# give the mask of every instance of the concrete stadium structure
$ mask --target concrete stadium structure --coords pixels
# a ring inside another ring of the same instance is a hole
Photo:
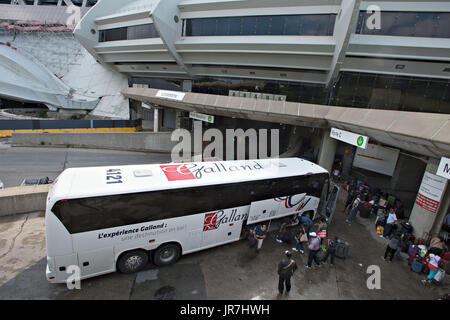
[[[29,103],[46,105],[50,110],[85,114],[116,119],[129,119],[128,103],[120,94],[120,90],[128,86],[128,82],[126,77],[96,62],[94,58],[85,50],[73,36],[72,31],[83,15],[90,9],[85,6],[93,2],[81,1],[76,2],[62,1],[11,1],[11,5],[9,1],[2,1],[0,5],[0,68],[2,76],[0,90],[0,98]]]
[[[442,1],[281,0],[276,2],[263,0],[232,1],[228,0],[128,0],[104,0],[98,2],[83,18],[73,33],[82,45],[100,62],[127,76],[132,87],[121,91],[129,100],[134,115],[143,114],[148,105],[153,107],[156,132],[164,121],[169,128],[192,127],[187,114],[193,111],[217,116],[216,128],[264,126],[273,127],[274,123],[290,133],[281,138],[287,147],[294,146],[295,152],[302,155],[301,145],[312,145],[313,159],[331,171],[336,155],[344,161],[344,171],[356,173],[352,165],[358,148],[330,138],[330,127],[343,129],[368,136],[373,145],[397,149],[400,154],[390,175],[375,174],[362,170],[363,178],[396,193],[410,204],[410,220],[419,236],[431,231],[438,232],[449,207],[450,188],[443,188],[438,210],[432,214],[416,203],[418,189],[425,172],[436,174],[436,166],[439,159],[450,155],[449,115],[450,111],[450,2]],[[161,89],[178,91],[178,100],[158,94]]]

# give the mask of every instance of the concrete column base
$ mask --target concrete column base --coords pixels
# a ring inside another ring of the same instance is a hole
[[[442,222],[447,212],[449,205],[448,195],[449,193],[447,189],[449,189],[448,186],[443,189],[439,207],[436,213],[430,211],[420,206],[415,202],[411,213],[409,221],[413,228],[413,234],[417,237],[425,237],[429,236],[433,232],[439,232],[435,230],[441,227],[438,227],[436,222],[440,221]],[[436,159],[430,159],[426,167],[425,171],[431,174],[436,175],[437,169],[440,162]],[[417,196],[416,199],[417,202]]]

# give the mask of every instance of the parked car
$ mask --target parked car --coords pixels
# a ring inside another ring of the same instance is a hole
[[[41,185],[50,184],[54,182],[48,178],[50,177],[46,177],[42,178],[27,178],[22,181],[21,186]]]

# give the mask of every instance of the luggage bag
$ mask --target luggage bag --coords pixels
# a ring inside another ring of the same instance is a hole
[[[439,269],[437,273],[435,275],[433,279],[437,281],[438,282],[442,281],[445,277],[445,271],[443,269]]]
[[[346,259],[347,255],[348,257],[349,247],[349,243],[343,240],[338,239],[336,246],[335,256],[342,259]]]
[[[424,262],[419,259],[416,257],[415,257],[411,265],[411,269],[415,272],[417,273],[421,273],[423,268]]]

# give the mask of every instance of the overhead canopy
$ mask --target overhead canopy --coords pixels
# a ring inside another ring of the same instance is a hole
[[[241,118],[302,126],[323,128],[334,127],[368,136],[371,142],[376,142],[428,157],[438,158],[450,156],[450,114],[425,113],[370,109],[339,107],[289,102],[260,100],[254,99],[195,93],[184,93],[184,98],[177,100],[157,97],[158,89],[138,88],[126,88],[122,92],[125,97],[149,104],[221,116]]]

